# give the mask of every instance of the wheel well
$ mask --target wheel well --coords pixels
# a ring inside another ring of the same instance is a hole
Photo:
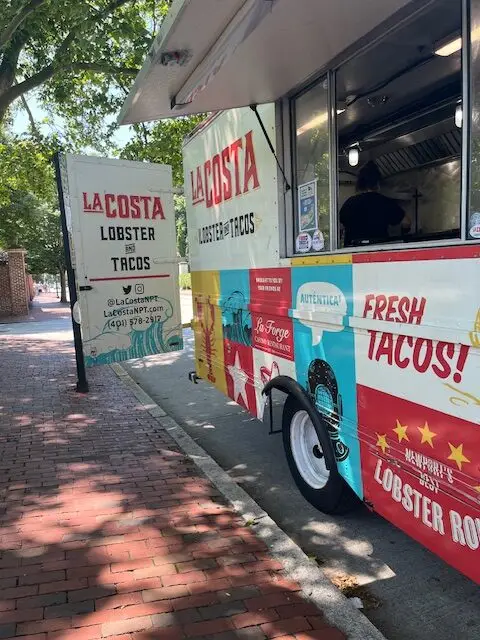
[[[319,412],[305,390],[299,383],[289,376],[278,376],[267,383],[261,393],[269,397],[273,389],[277,389],[287,394],[286,405],[290,400],[296,402],[300,408],[307,412],[311,420],[324,453],[326,466],[329,471],[336,470],[336,462],[332,443],[328,434],[328,430],[325,419]]]

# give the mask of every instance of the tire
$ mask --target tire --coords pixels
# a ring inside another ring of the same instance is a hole
[[[283,442],[286,456],[290,471],[296,484],[304,498],[317,509],[328,514],[340,514],[348,512],[358,505],[359,499],[339,473],[332,453],[328,456],[333,462],[332,468],[328,470],[325,464],[325,457],[323,453],[326,447],[330,447],[328,431],[325,425],[319,439],[308,413],[292,394],[285,401],[282,419],[282,426]]]

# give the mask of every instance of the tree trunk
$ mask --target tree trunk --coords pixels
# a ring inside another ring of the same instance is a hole
[[[65,270],[61,269],[60,272],[60,285],[61,289],[60,300],[61,303],[67,303],[66,280],[66,274]]]

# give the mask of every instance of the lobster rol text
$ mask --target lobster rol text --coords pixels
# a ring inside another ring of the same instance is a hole
[[[156,241],[155,226],[152,224],[141,224],[145,221],[157,222],[165,219],[164,210],[160,196],[144,195],[132,195],[105,193],[91,193],[83,192],[83,213],[105,215],[113,224],[99,227],[101,241],[109,241],[124,242],[124,255],[110,258],[114,272],[126,272],[147,271],[151,269],[150,256],[136,255],[136,241]],[[133,221],[124,225],[123,221]],[[116,221],[121,220],[121,225]]]
[[[435,341],[429,338],[407,336],[373,330],[368,330],[369,337],[368,358],[375,361],[402,369],[413,368],[420,373],[432,372],[439,378],[444,380],[453,375],[454,382],[460,383],[470,347],[461,344],[457,351],[453,343],[441,341]],[[427,301],[425,297],[416,297],[376,294],[365,295],[363,317],[383,321],[417,325],[421,324],[426,309]]]

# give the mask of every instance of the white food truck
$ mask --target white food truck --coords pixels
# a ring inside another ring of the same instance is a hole
[[[359,499],[472,579],[480,580],[480,0],[175,0],[123,109],[123,124],[203,113],[212,113],[184,144],[184,164],[195,319],[196,375],[213,384],[255,416],[262,417],[275,388],[287,394],[280,427],[291,474],[305,498],[325,513],[343,512]]]

